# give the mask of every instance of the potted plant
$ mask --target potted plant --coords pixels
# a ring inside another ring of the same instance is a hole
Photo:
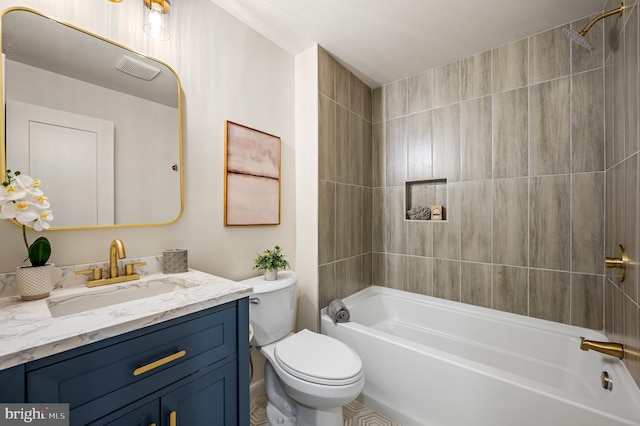
[[[54,265],[47,262],[51,254],[51,247],[47,238],[39,237],[32,244],[28,244],[26,229],[28,225],[36,231],[41,231],[50,227],[49,223],[53,218],[52,212],[49,208],[50,204],[40,188],[40,181],[32,178],[17,171],[12,175],[10,170],[6,171],[6,179],[0,187],[0,219],[13,219],[22,225],[23,240],[27,251],[27,258],[31,262],[31,266],[20,266],[16,268],[16,290],[23,300],[33,300],[47,297],[53,287]]]
[[[278,269],[284,270],[290,267],[289,263],[285,258],[281,251],[282,249],[277,245],[271,250],[267,249],[257,255],[257,256],[254,260],[254,269],[264,270],[264,279],[268,281],[277,280],[277,273]]]

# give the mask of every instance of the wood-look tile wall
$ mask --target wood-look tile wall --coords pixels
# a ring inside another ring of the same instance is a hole
[[[604,299],[604,319],[605,331],[610,340],[624,343],[627,348],[637,352],[640,348],[639,327],[640,316],[638,282],[639,234],[639,159],[638,130],[640,89],[638,83],[640,75],[638,62],[639,15],[637,1],[626,3],[623,16],[605,20],[604,54],[605,58],[605,165],[605,256],[619,256],[618,245],[624,246],[631,261],[625,281],[621,283],[614,270],[607,270]],[[637,356],[627,355],[625,362],[635,379],[640,385],[640,363]],[[579,152],[578,162],[582,167],[595,166],[594,158]],[[588,91],[594,89],[582,82],[581,102],[585,104]],[[582,132],[597,126],[601,123],[590,123],[582,116],[585,127]],[[589,236],[581,235],[574,245],[580,245]],[[581,58],[580,65],[584,65],[593,58]],[[618,7],[618,3],[610,1],[607,6],[611,8]],[[581,297],[588,297],[583,287]],[[589,185],[584,180],[580,185]]]
[[[594,48],[589,51],[569,42],[558,27],[391,83],[371,92],[322,49],[319,57],[320,155],[320,307],[334,297],[344,297],[371,283],[596,329],[635,350],[640,347],[640,294],[637,261],[640,248],[639,198],[640,164],[638,116],[640,111],[638,6],[632,2],[622,18],[612,17],[597,23],[586,36]],[[447,177],[447,221],[443,223],[404,221],[404,181]],[[633,262],[622,284],[612,271],[604,271],[603,256],[615,256],[618,244],[623,244]],[[640,384],[640,361],[631,356],[625,362]],[[577,31],[583,28],[592,16],[567,24]],[[357,147],[346,146],[355,131]],[[358,117],[363,121],[361,138]],[[619,6],[611,1],[607,9]]]
[[[372,93],[371,89],[324,50],[319,48],[318,66],[319,70],[318,93],[319,119],[319,248],[319,306],[324,308],[331,299],[344,297],[371,284],[372,258],[372,224],[374,213],[372,209],[372,163],[379,160],[372,150]]]
[[[588,34],[596,49],[587,53],[569,42],[559,27],[387,84],[373,91],[372,168],[373,266],[372,283],[599,330],[604,329],[604,293],[605,195],[604,24],[600,21]],[[413,222],[404,220],[404,185],[407,180],[447,178],[447,222]],[[583,26],[586,18],[570,25]]]

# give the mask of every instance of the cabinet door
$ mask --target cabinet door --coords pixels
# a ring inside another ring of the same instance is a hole
[[[100,425],[111,426],[160,426],[159,416],[160,410],[159,412],[160,400],[155,400],[132,411],[129,411],[130,409],[125,408],[109,416],[110,419],[117,417],[113,420],[104,422],[100,421],[91,424],[90,426],[96,426]]]
[[[162,426],[238,426],[237,375],[237,361],[234,360],[209,373],[204,375],[166,395],[161,398],[162,410]]]
[[[25,367],[24,364],[2,370],[0,370],[0,402],[5,403],[22,403],[26,402],[25,377]]]

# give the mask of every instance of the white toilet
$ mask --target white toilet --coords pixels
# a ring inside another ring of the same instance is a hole
[[[267,360],[265,366],[265,385],[268,397],[267,414],[269,425],[300,426],[343,426],[342,407],[355,399],[363,389],[364,383],[363,367],[359,355],[345,344],[331,337],[305,330],[293,334],[296,311],[296,274],[291,271],[280,271],[276,281],[265,281],[262,275],[242,282],[253,287],[254,295],[250,297],[250,323],[253,329],[252,346],[258,347]]]

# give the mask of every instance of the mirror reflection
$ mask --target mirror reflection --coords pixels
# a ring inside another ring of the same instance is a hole
[[[5,118],[4,135],[4,149],[0,151],[2,169],[18,170],[42,181],[42,187],[50,201],[54,215],[53,228],[115,226],[171,223],[182,213],[181,120],[180,83],[174,71],[164,64],[73,26],[52,20],[33,10],[17,8],[7,10],[1,15]]]

